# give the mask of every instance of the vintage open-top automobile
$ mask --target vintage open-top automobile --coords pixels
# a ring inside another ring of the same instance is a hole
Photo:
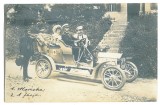
[[[123,58],[121,53],[111,53],[102,51],[96,47],[93,51],[89,51],[86,46],[78,47],[72,47],[67,45],[61,40],[60,40],[58,45],[49,45],[45,48],[45,51],[42,51],[42,50],[44,46],[41,46],[37,40],[36,39],[37,44],[37,48],[39,52],[33,56],[36,56],[37,60],[36,67],[36,73],[39,78],[48,78],[51,74],[52,73],[56,71],[71,75],[81,76],[93,79],[101,79],[101,80],[103,84],[107,89],[114,90],[120,90],[124,85],[126,81],[131,82],[136,79],[138,75],[138,71],[136,66],[131,62],[128,61]],[[83,62],[83,55],[87,53],[91,58],[91,60],[87,62]],[[75,70],[79,70],[80,71],[85,70],[89,72],[86,74],[77,74],[73,71]]]

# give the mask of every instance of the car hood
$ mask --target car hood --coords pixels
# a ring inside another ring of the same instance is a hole
[[[122,53],[115,53],[103,52],[99,52],[98,54],[98,58],[107,58],[120,59],[122,57]]]

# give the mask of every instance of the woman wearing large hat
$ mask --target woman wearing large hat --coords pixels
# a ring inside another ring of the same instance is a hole
[[[62,39],[61,36],[61,29],[62,29],[60,25],[55,25],[52,30],[53,32],[51,40],[51,44],[52,43],[56,44],[60,42],[58,41]]]

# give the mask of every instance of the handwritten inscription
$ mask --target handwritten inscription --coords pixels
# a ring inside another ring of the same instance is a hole
[[[35,97],[41,96],[41,94],[46,90],[38,87],[36,87],[36,88],[32,86],[33,87],[13,87],[9,88],[13,91],[12,92],[10,96],[13,97],[19,97],[23,98],[30,97],[34,98]]]

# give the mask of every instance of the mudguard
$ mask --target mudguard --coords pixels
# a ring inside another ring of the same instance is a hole
[[[102,65],[106,64],[108,62],[104,62],[99,64],[95,67],[94,66],[93,73],[93,77],[94,79],[98,79],[99,75],[100,72],[101,74],[102,68],[101,70]]]

